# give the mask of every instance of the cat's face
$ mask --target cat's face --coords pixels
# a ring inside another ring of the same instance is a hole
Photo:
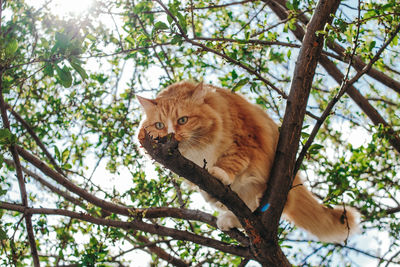
[[[175,138],[180,142],[179,148],[196,148],[203,147],[210,143],[219,129],[220,125],[217,114],[205,103],[206,99],[206,91],[200,86],[191,88],[188,84],[186,87],[168,88],[164,91],[154,100],[137,96],[146,114],[146,118],[142,123],[142,128],[148,132],[153,138],[166,136],[171,133],[175,134]]]

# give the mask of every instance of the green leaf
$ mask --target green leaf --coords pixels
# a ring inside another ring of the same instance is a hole
[[[5,128],[1,129],[0,130],[0,144],[3,145],[8,145],[12,144],[16,142],[16,137],[7,129],[3,129]]]
[[[69,59],[70,64],[78,73],[81,77],[84,80],[88,78],[88,74],[86,72],[81,66],[80,62],[76,61],[78,60],[71,59],[70,61]]]
[[[235,70],[234,69],[231,73],[232,77],[232,80],[235,80],[238,76]]]
[[[187,27],[186,18],[179,12],[177,12],[177,17],[179,21],[179,23],[183,30],[186,35],[187,32]]]
[[[48,76],[53,77],[54,75],[54,69],[53,64],[49,63],[46,62],[45,65],[43,72],[45,74]]]
[[[0,196],[2,196],[6,194],[7,192],[8,191],[0,188]]]
[[[288,50],[287,54],[287,58],[290,59],[291,57],[292,50]]]
[[[155,23],[151,33],[151,36],[154,36],[154,34],[161,30],[165,30],[169,28],[164,22],[159,21]]]
[[[11,56],[12,55],[17,51],[18,47],[18,43],[16,39],[14,39],[10,41],[7,45],[5,49],[5,52],[7,56]]]
[[[319,144],[312,144],[309,149],[309,153],[312,154],[317,154],[320,149],[324,147],[325,146],[323,146]]]
[[[295,23],[289,22],[289,28],[294,31],[295,29],[296,31],[296,27]]]
[[[311,135],[309,133],[305,132],[301,132],[301,136],[304,138],[307,138]]]
[[[250,38],[250,34],[251,35],[250,31],[247,31],[245,34],[245,39],[247,42]]]
[[[7,138],[10,134],[11,136],[11,132],[7,129],[2,128],[1,130],[0,128],[0,139],[2,139]]]
[[[70,38],[65,34],[60,32],[56,32],[55,34],[55,38],[56,42],[51,51],[54,53],[58,51],[60,53],[65,53],[65,52],[67,48],[70,44]]]
[[[372,41],[369,45],[369,50],[372,51],[372,50],[375,46],[376,45],[376,41]]]
[[[241,88],[246,84],[249,82],[249,78],[243,78],[245,79],[241,79],[232,89],[232,91],[236,92],[237,91]]]
[[[398,45],[398,35],[396,35],[393,39],[390,46],[393,47]]]
[[[173,21],[173,18],[171,16],[167,15],[167,19],[170,25]]]
[[[60,160],[61,156],[61,154],[57,146],[54,146],[54,150],[56,158]]]
[[[64,168],[69,170],[70,169],[72,169],[72,165],[69,163],[67,163],[63,165],[63,169]]]
[[[155,23],[153,30],[164,30],[170,28],[163,22],[159,21]]]
[[[124,39],[132,45],[135,45],[136,42],[135,41],[132,37],[133,36],[128,36]]]
[[[65,65],[62,69],[57,65],[55,65],[57,74],[60,80],[62,85],[67,88],[71,87],[72,83],[72,76],[69,69]]]
[[[70,153],[71,152],[67,149],[65,149],[62,153],[62,160],[61,158],[62,163],[65,163],[67,160]]]
[[[171,44],[177,44],[181,45],[183,42],[183,40],[181,36],[177,35],[175,35],[171,41]]]
[[[97,41],[96,40],[96,37],[91,34],[87,34],[86,37],[88,39],[93,42]]]

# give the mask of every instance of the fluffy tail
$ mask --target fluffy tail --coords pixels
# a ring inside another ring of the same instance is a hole
[[[288,197],[283,213],[286,218],[291,221],[297,226],[302,228],[314,235],[321,241],[327,242],[338,243],[344,242],[350,235],[358,232],[358,224],[359,214],[356,209],[346,206],[345,208],[341,207],[329,208],[322,205],[318,201],[306,187],[302,185],[302,182],[298,174],[293,183],[293,187],[290,191]]]

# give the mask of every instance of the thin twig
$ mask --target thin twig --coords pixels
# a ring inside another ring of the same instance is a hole
[[[57,171],[63,175],[66,175],[58,165],[54,158],[47,149],[46,147],[40,139],[36,134],[32,127],[30,126],[28,122],[24,120],[20,114],[19,114],[7,104],[6,105],[6,106],[14,117],[27,131],[49,160],[50,162]]]
[[[205,51],[211,52],[216,55],[244,69],[251,74],[252,74],[267,85],[272,89],[274,90],[284,98],[287,98],[287,96],[284,92],[262,76],[250,66],[243,63],[228,56],[224,53],[208,47],[205,45],[201,43],[197,42],[192,39],[190,39],[181,26],[178,20],[162,2],[158,0],[155,0],[165,11],[174,21],[179,31],[179,35],[184,38],[187,42],[199,47]]]
[[[400,30],[400,23],[392,33],[390,38],[386,41],[375,55],[365,67],[360,71],[358,71],[356,75],[350,80],[344,79],[344,80],[338,94],[328,103],[328,105],[314,127],[306,143],[303,147],[296,162],[295,169],[295,174],[300,168],[300,166],[307,152],[318,132],[323,123],[330,114],[332,110],[335,105],[351,86],[357,81],[366,73],[367,73],[374,63],[378,60],[385,49],[393,40],[394,38]]]

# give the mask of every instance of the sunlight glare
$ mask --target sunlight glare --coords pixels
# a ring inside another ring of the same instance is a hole
[[[54,14],[57,15],[63,16],[64,15],[79,15],[85,11],[87,11],[92,5],[94,1],[95,0],[56,0],[52,2],[51,9]]]

